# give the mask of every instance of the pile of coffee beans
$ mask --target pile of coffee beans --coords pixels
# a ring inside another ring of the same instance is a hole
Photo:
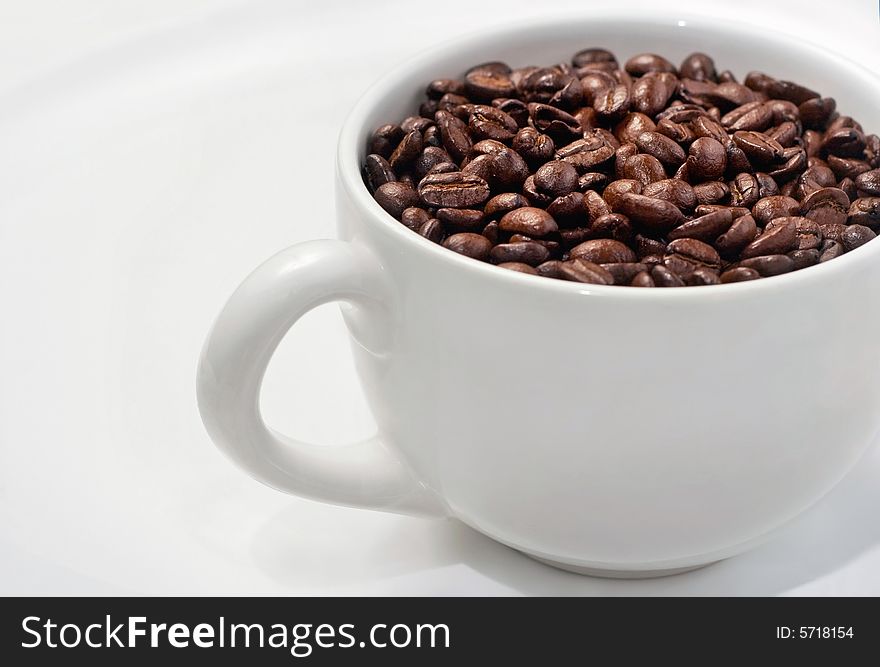
[[[751,71],[741,84],[730,71],[717,72],[712,58],[699,52],[688,56],[678,67],[658,54],[638,54],[620,66],[614,54],[598,47],[576,52],[570,63],[513,69],[500,61],[473,66],[462,78],[430,81],[417,115],[377,128],[370,137],[364,167],[365,182],[380,206],[411,230],[457,253],[510,270],[585,283],[647,287],[697,286],[744,281],[786,273],[828,261],[873,239],[880,228],[880,137],[866,134],[858,121],[837,112],[835,100],[794,82]]]

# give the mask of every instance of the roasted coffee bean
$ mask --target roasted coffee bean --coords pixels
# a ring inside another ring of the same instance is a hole
[[[755,205],[760,198],[760,186],[758,180],[754,175],[747,173],[740,173],[729,183],[730,197],[730,201],[732,205],[750,208]]]
[[[628,86],[621,84],[597,93],[594,99],[593,107],[600,118],[608,120],[615,120],[621,118],[625,113],[629,111],[631,103],[631,92]]]
[[[689,55],[685,58],[679,68],[679,73],[682,78],[698,81],[703,81],[714,82],[716,78],[715,64],[711,57],[703,53],[696,52]]]
[[[847,219],[847,214],[850,203],[849,199],[843,191],[837,188],[829,187],[815,190],[804,199],[800,207],[800,215],[820,224],[844,224]]]
[[[539,243],[532,241],[518,242],[503,244],[498,244],[491,249],[490,256],[491,260],[496,263],[503,263],[510,262],[523,263],[532,266],[536,266],[548,260],[550,256],[550,251],[544,246]]]
[[[757,234],[757,227],[754,217],[750,214],[735,218],[728,230],[722,234],[715,240],[714,245],[722,257],[729,259],[733,259],[748,245],[754,240]]]
[[[578,258],[599,264],[614,263],[624,263],[635,262],[637,258],[635,252],[626,244],[615,240],[603,238],[586,241],[571,249],[569,254],[571,258]]]
[[[876,233],[868,227],[862,225],[854,224],[848,226],[842,235],[841,243],[846,251],[850,251],[868,242],[876,237]]]
[[[693,219],[682,224],[668,232],[667,237],[671,240],[690,238],[711,243],[730,228],[733,223],[733,217],[729,209],[721,209]]]
[[[592,190],[598,191],[604,188],[608,181],[608,177],[604,174],[600,172],[588,172],[578,177],[578,187],[581,191]]]
[[[793,262],[793,271],[799,270],[819,263],[820,257],[820,253],[818,249],[797,249],[786,254]]]
[[[677,275],[661,263],[652,267],[650,271],[650,275],[656,287],[680,287],[685,286],[684,281]]]
[[[492,106],[474,105],[469,116],[468,126],[476,139],[490,139],[505,142],[512,140],[519,129],[517,122],[506,113]]]
[[[672,270],[674,265],[683,266],[691,265],[690,271],[682,270],[675,271],[680,275],[692,271],[697,267],[701,266],[711,269],[717,270],[720,266],[721,261],[718,253],[711,245],[692,238],[679,238],[670,242],[667,247],[666,266]],[[675,260],[673,267],[668,263],[669,258]]]
[[[633,84],[631,92],[632,107],[634,111],[649,116],[654,116],[666,107],[669,100],[676,91],[678,86],[678,80],[676,76],[668,72],[650,72],[641,77]]]
[[[415,207],[410,207],[403,210],[400,220],[405,226],[414,231],[418,232],[422,225],[431,219],[431,215],[423,209]]]
[[[693,142],[688,150],[687,167],[689,177],[698,183],[702,181],[715,180],[723,177],[727,164],[727,156],[724,146],[718,141],[709,137],[700,137]]]
[[[487,182],[481,178],[475,175],[458,172],[454,173],[428,175],[418,184],[418,196],[425,205],[434,207],[455,208],[471,208],[482,203],[488,199],[490,194]]]
[[[558,197],[567,194],[576,190],[578,186],[578,174],[575,168],[570,163],[559,160],[554,160],[546,163],[536,170],[534,177],[536,187],[543,192],[554,197]]]
[[[776,141],[759,132],[741,131],[737,131],[732,136],[734,142],[746,155],[753,164],[761,164],[765,165],[782,163],[784,148]]]
[[[752,208],[753,214],[757,223],[764,226],[771,220],[775,218],[798,215],[801,210],[801,204],[791,197],[780,195],[775,195],[760,199]]]
[[[509,98],[515,95],[516,89],[509,75],[509,68],[506,73],[503,68],[491,66],[481,66],[468,72],[464,80],[464,90],[466,95],[475,101],[488,103],[495,98]]]
[[[444,232],[442,223],[436,219],[431,219],[422,224],[418,231],[419,234],[429,240],[436,243],[441,243],[444,237]]]
[[[627,217],[618,213],[611,213],[597,217],[590,224],[590,236],[596,239],[611,239],[625,243],[630,241],[633,235],[632,225]]]
[[[396,175],[387,160],[380,155],[376,154],[371,154],[366,157],[364,170],[368,186],[372,192],[375,192],[380,186],[397,180]]]
[[[880,196],[880,169],[872,169],[874,170],[864,172],[856,176],[854,180],[858,193],[859,197],[876,197]]]
[[[531,165],[539,165],[553,158],[555,151],[555,146],[553,140],[548,136],[531,127],[525,127],[518,131],[512,142],[512,147],[516,151]]]
[[[792,271],[794,268],[794,262],[789,256],[777,254],[750,258],[742,260],[739,264],[742,267],[754,269],[763,277],[775,276]]]
[[[728,199],[730,193],[728,187],[725,183],[717,181],[708,181],[710,182],[701,183],[693,186],[696,201],[701,205],[712,204],[717,204]]]
[[[862,225],[870,227],[874,229],[880,228],[880,197],[864,197],[854,200],[848,211],[848,223]]]
[[[530,207],[521,207],[513,210],[505,214],[499,221],[499,227],[501,231],[512,233],[518,233],[537,238],[543,237],[558,230],[557,224],[550,214],[540,208]]]
[[[754,269],[746,267],[736,267],[723,272],[720,277],[720,280],[722,284],[741,282],[758,279],[762,276]]]
[[[443,146],[456,162],[459,162],[468,156],[473,145],[473,142],[468,132],[468,126],[461,120],[446,111],[437,111],[435,115],[436,122],[439,129]]]
[[[623,165],[623,177],[629,179],[635,180],[639,182],[644,186],[661,180],[665,180],[667,176],[662,164],[656,157],[646,154],[639,154],[627,157]]]
[[[418,206],[419,202],[419,194],[410,186],[404,183],[398,182],[387,182],[378,187],[374,193],[374,197],[381,207],[391,215],[399,220],[404,210],[409,207]]]
[[[642,189],[641,194],[650,197],[666,200],[673,204],[683,211],[692,210],[696,205],[696,196],[693,188],[687,182],[677,179],[664,179],[645,185]]]
[[[527,264],[518,262],[506,262],[498,264],[499,267],[513,271],[533,275],[539,275],[535,268]]]
[[[559,267],[559,272],[562,278],[567,280],[584,283],[604,285],[610,285],[614,284],[614,279],[612,274],[597,264],[581,259],[575,259],[563,262]]]
[[[797,244],[797,223],[795,218],[790,217],[776,218],[766,227],[765,231],[741,251],[740,257],[744,259],[768,255],[784,254],[796,248]]]
[[[819,262],[822,263],[838,257],[846,251],[840,242],[831,240],[826,240],[820,249],[820,255]]]
[[[575,67],[582,67],[589,64],[600,63],[611,63],[616,69],[617,65],[617,60],[613,53],[605,49],[599,48],[587,48],[576,53],[572,58],[572,65]]]
[[[636,137],[635,143],[641,152],[652,156],[664,165],[675,169],[685,161],[687,157],[685,152],[680,145],[668,137],[656,132],[647,131],[640,134]]]
[[[616,204],[613,211],[625,215],[632,221],[653,233],[663,233],[681,224],[684,220],[684,215],[674,204],[663,200],[632,193],[625,193],[616,198]]]
[[[439,208],[436,213],[436,217],[443,223],[445,228],[451,232],[472,231],[478,231],[484,220],[484,213],[480,210],[471,209]]]
[[[634,112],[628,114],[614,127],[614,134],[620,143],[637,143],[636,138],[644,132],[654,132],[656,129],[656,125],[650,117],[642,113]]]
[[[734,220],[745,215],[751,214],[748,208],[716,204],[702,204],[697,206],[694,210],[695,216],[701,216],[721,210],[726,210],[730,212]]]
[[[626,72],[634,76],[642,76],[650,72],[670,72],[674,73],[676,70],[675,66],[665,58],[657,54],[645,53],[634,56],[627,61],[624,68]]]
[[[485,237],[479,234],[471,233],[457,233],[445,239],[443,246],[455,252],[477,260],[484,261],[488,259],[492,248],[491,242]]]
[[[772,109],[762,101],[754,101],[738,107],[721,117],[721,124],[727,132],[746,131],[762,131],[769,127],[773,121],[774,117]]]
[[[389,158],[399,142],[403,138],[404,133],[400,126],[396,124],[385,124],[376,129],[371,136],[369,143],[369,153],[379,155],[385,158]]]
[[[620,68],[612,52],[591,47],[575,54],[571,63],[511,68],[503,62],[487,62],[468,69],[463,79],[438,79],[428,84],[417,114],[378,128],[368,137],[363,180],[379,204],[405,226],[460,253],[515,271],[593,283],[642,286],[711,285],[779,274],[830,260],[871,240],[880,229],[880,135],[867,133],[852,117],[837,114],[835,101],[798,84],[750,71],[741,85],[730,71],[717,72],[710,56],[696,52],[683,60],[680,71],[660,55],[640,54]]]

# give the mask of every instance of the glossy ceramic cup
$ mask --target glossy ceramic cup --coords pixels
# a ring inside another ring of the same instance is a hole
[[[374,127],[412,114],[429,79],[460,75],[471,64],[498,58],[515,66],[559,62],[587,45],[609,47],[623,59],[642,51],[656,52],[678,61],[690,51],[706,51],[741,76],[752,68],[801,82],[836,98],[840,110],[861,120],[868,131],[880,129],[880,81],[865,69],[817,47],[755,27],[689,17],[631,17],[620,14],[562,18],[463,38],[412,60],[373,86],[352,111],[338,143],[336,211],[340,240],[311,241],[285,250],[254,271],[231,297],[209,335],[198,372],[198,401],[206,427],[219,448],[254,478],[281,490],[329,502],[406,513],[454,517],[499,541],[562,568],[609,575],[648,576],[699,566],[743,551],[813,504],[852,467],[880,425],[880,240],[829,263],[779,277],[723,286],[652,289],[586,285],[515,273],[462,257],[418,236],[385,213],[371,197],[359,173],[368,135]],[[360,377],[380,430],[374,439],[339,449],[294,441],[267,428],[259,412],[259,387],[272,354],[286,332],[308,310],[328,301],[341,301]]]

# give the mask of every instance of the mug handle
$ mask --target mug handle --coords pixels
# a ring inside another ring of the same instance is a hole
[[[355,444],[343,446],[322,446],[294,440],[271,430],[264,422],[259,405],[261,385],[272,355],[288,330],[307,312],[324,303],[343,300],[367,307],[383,304],[379,263],[368,252],[340,240],[321,240],[302,243],[280,252],[252,272],[231,296],[215,322],[202,351],[197,374],[198,403],[203,422],[217,447],[254,478],[278,490],[335,504],[426,516],[446,516],[442,502],[403,465],[376,437]]]

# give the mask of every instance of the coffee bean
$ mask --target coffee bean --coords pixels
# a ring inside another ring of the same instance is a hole
[[[700,267],[690,273],[685,280],[686,284],[692,286],[704,286],[721,284],[719,273],[708,268]]]
[[[428,175],[418,184],[418,196],[424,204],[428,206],[450,208],[471,208],[482,203],[489,198],[489,187],[485,180],[475,175],[458,172],[454,173]]]
[[[809,267],[819,263],[820,257],[819,249],[813,249],[800,249],[789,252],[787,256],[792,259],[794,271]]]
[[[617,203],[613,211],[625,215],[633,222],[653,232],[663,233],[675,227],[685,220],[681,211],[672,203],[662,200],[631,193],[625,193],[616,198]]]
[[[750,268],[756,271],[763,277],[768,277],[778,275],[792,271],[794,268],[794,261],[789,257],[785,255],[776,254],[744,259],[739,263],[741,267]]]
[[[509,115],[493,106],[475,105],[472,109],[469,116],[468,125],[475,138],[480,139],[490,139],[500,141],[510,141],[519,130],[517,122]]]
[[[819,224],[805,217],[795,217],[793,218],[778,218],[770,222],[767,226],[775,225],[778,221],[792,219],[796,221],[797,241],[797,250],[809,250],[819,248],[823,239],[823,233]]]
[[[823,263],[840,256],[846,251],[840,242],[831,240],[826,240],[820,249],[820,257],[819,262]]]
[[[635,287],[655,287],[655,283],[651,275],[648,271],[642,271],[633,277],[632,281],[630,282],[630,286]]]
[[[868,242],[876,237],[875,232],[866,226],[856,224],[849,225],[843,233],[841,241],[846,251],[850,251]]]
[[[377,154],[385,158],[389,158],[404,134],[400,126],[396,124],[385,124],[376,129],[372,134],[369,143],[369,154]]]
[[[864,172],[856,176],[854,180],[860,197],[876,197],[880,196],[880,169],[872,169],[874,170]]]
[[[721,178],[725,171],[727,164],[727,155],[723,145],[715,139],[708,137],[700,137],[693,142],[689,149],[687,161],[688,175],[697,182]]]
[[[589,135],[568,144],[556,151],[556,159],[568,162],[574,166],[578,171],[583,173],[606,163],[614,156],[615,150],[607,141],[603,135],[592,131]]]
[[[622,242],[610,239],[596,239],[584,242],[573,248],[569,253],[571,258],[578,258],[598,264],[635,262],[637,258],[635,252]]]
[[[477,231],[482,225],[484,218],[484,213],[480,210],[471,209],[439,208],[436,212],[436,216],[444,225],[446,229],[456,232],[463,231]]]
[[[630,241],[633,235],[632,225],[627,217],[618,213],[612,213],[600,216],[592,221],[589,228],[591,237],[598,239],[610,239],[626,243]]]
[[[533,207],[522,207],[508,212],[500,219],[499,226],[502,232],[519,233],[532,237],[540,238],[558,230],[555,220],[544,210]]]
[[[597,94],[595,97],[593,106],[600,118],[611,120],[615,120],[621,118],[630,109],[631,101],[631,93],[630,88],[625,85],[616,85]]]
[[[880,197],[864,197],[854,200],[848,211],[848,224],[858,224],[870,227],[873,229],[880,228]]]
[[[649,72],[640,78],[633,84],[631,92],[632,107],[635,111],[652,117],[665,108],[669,100],[677,90],[678,80],[674,74],[667,72]]]
[[[539,243],[531,241],[495,245],[491,250],[490,257],[493,262],[499,263],[513,262],[536,266],[548,260],[550,256],[550,251],[545,247]]]
[[[846,194],[838,188],[828,187],[815,190],[804,199],[800,206],[800,213],[805,217],[820,224],[844,224],[847,219],[847,214],[850,202]]]
[[[527,264],[518,262],[506,262],[496,265],[502,268],[521,273],[533,275],[539,275],[535,268]]]
[[[728,230],[719,236],[715,241],[714,246],[723,257],[730,259],[734,258],[749,244],[754,240],[757,234],[757,228],[755,219],[750,213],[735,219]]]
[[[566,143],[571,141],[581,134],[582,129],[579,121],[570,114],[558,108],[547,104],[535,103],[529,103],[529,109],[531,121],[537,130],[550,136],[555,142]]]
[[[418,231],[420,235],[431,241],[440,244],[444,237],[444,232],[442,224],[438,219],[431,219],[422,224]]]
[[[665,180],[667,176],[662,164],[656,157],[646,154],[637,154],[627,158],[623,165],[623,177],[629,179],[635,180],[639,182],[644,186],[661,180]]]
[[[756,100],[756,95],[751,89],[734,81],[719,82],[706,96],[707,101],[724,110],[728,110],[738,107]]]
[[[800,134],[798,126],[794,122],[786,121],[766,131],[765,136],[778,142],[783,148],[792,147],[796,144]]]
[[[738,107],[721,117],[721,124],[728,132],[745,131],[763,131],[770,126],[774,118],[771,108],[762,101],[754,101]]]
[[[677,275],[661,263],[652,267],[650,271],[650,275],[656,287],[680,287],[685,286],[684,281]]]
[[[515,209],[529,206],[529,202],[522,194],[509,192],[499,194],[491,198],[486,204],[484,208],[484,213],[487,218],[495,219],[499,218],[504,214]]]
[[[690,238],[711,243],[730,228],[733,223],[733,216],[729,209],[721,209],[685,222],[667,233],[667,237],[671,240]]]
[[[572,65],[576,67],[582,67],[589,64],[598,63],[611,63],[616,69],[617,65],[617,60],[613,53],[605,49],[599,48],[587,48],[576,53],[572,58]]]
[[[623,263],[605,263],[600,265],[614,277],[614,284],[619,285],[629,285],[638,274],[648,270],[647,265],[639,262],[627,262]]]
[[[658,160],[664,165],[669,167],[676,168],[686,160],[687,156],[681,146],[668,137],[656,132],[643,132],[636,137],[635,143],[639,150],[652,156]]]
[[[519,153],[529,164],[536,165],[542,164],[553,158],[555,151],[555,146],[553,140],[548,136],[531,127],[525,127],[518,131],[513,139],[512,144],[513,149]]]
[[[748,208],[716,204],[701,204],[694,209],[694,213],[698,216],[706,215],[713,212],[721,210],[726,210],[730,212],[734,220],[745,215],[751,214]]]
[[[502,68],[482,67],[471,71],[465,76],[464,83],[465,94],[472,99],[479,102],[491,102],[492,99],[514,97],[516,89],[509,76],[509,72],[505,73]]]
[[[679,68],[679,73],[682,78],[706,82],[714,82],[716,78],[715,64],[711,57],[703,53],[696,52],[689,55],[685,58]]]
[[[729,186],[731,201],[731,205],[749,208],[755,205],[760,198],[760,186],[758,180],[754,175],[747,173],[740,173],[731,181]]]
[[[604,174],[600,172],[587,172],[587,173],[580,175],[578,179],[578,187],[583,193],[587,190],[594,190],[599,191],[608,183],[608,177]]]
[[[443,246],[465,256],[482,261],[486,261],[489,257],[492,246],[491,242],[485,237],[479,234],[471,233],[459,233],[451,236],[444,241]]]
[[[725,284],[748,281],[757,279],[761,277],[761,274],[753,268],[743,267],[736,267],[723,272],[720,277],[721,284]]]
[[[718,253],[711,245],[692,238],[680,238],[670,242],[667,247],[667,258],[673,258],[678,266],[691,265],[690,271],[676,271],[680,275],[693,271],[695,267],[703,266],[707,268],[717,270],[720,266],[721,261]],[[672,268],[667,262],[667,267]]]
[[[674,73],[676,70],[675,66],[665,58],[659,55],[650,53],[644,53],[632,57],[626,63],[624,68],[626,72],[634,76],[642,76],[650,72],[669,72]]]
[[[782,155],[783,165],[769,172],[769,175],[779,182],[787,182],[796,177],[806,169],[807,165],[807,159],[805,151],[799,147],[785,148]]]
[[[576,170],[570,163],[559,160],[553,160],[542,165],[534,174],[536,187],[549,195],[556,197],[567,194],[577,189],[578,185],[578,174]]]
[[[469,134],[467,125],[461,120],[446,111],[438,111],[435,115],[436,122],[439,129],[443,146],[446,150],[457,162],[462,160],[467,157],[473,144]]]
[[[668,201],[683,211],[692,210],[696,204],[696,196],[693,188],[687,182],[677,179],[663,179],[645,185],[642,189],[641,194],[650,197]]]
[[[630,112],[614,127],[614,136],[622,143],[636,143],[636,138],[644,132],[654,132],[656,129],[656,125],[650,117],[642,113],[634,112]]]
[[[778,195],[761,198],[752,208],[753,214],[757,223],[765,225],[774,218],[798,215],[801,209],[801,204],[794,199],[790,197]]]
[[[642,184],[638,181],[630,179],[619,179],[610,183],[605,189],[602,195],[599,199],[603,201],[603,203],[607,202],[606,209],[609,207],[614,208],[618,205],[618,201],[620,196],[627,193],[642,194],[643,188]],[[599,215],[607,214],[611,210],[609,209]],[[586,193],[587,197],[590,194]]]
[[[710,181],[692,186],[697,203],[702,205],[719,203],[728,199],[730,192],[728,187],[725,183],[716,181]]]
[[[400,219],[403,224],[410,229],[417,232],[421,227],[423,225],[431,219],[431,215],[423,209],[415,207],[410,207],[403,210]]]
[[[782,162],[784,148],[776,141],[759,132],[743,131],[737,131],[732,135],[734,143],[745,153],[749,160],[756,164],[772,164]]]
[[[570,227],[575,226],[580,226],[588,222],[588,218],[584,202],[584,195],[579,192],[571,192],[567,194],[557,197],[546,207],[546,211],[556,220],[558,225]]]
[[[744,259],[768,255],[784,254],[796,248],[797,242],[797,228],[796,219],[791,217],[776,218],[767,227],[764,232],[742,250],[739,256]]]
[[[550,260],[539,265],[535,269],[537,274],[546,277],[561,279],[565,279],[561,271],[562,262],[558,260]]]
[[[419,205],[419,194],[410,186],[404,183],[398,182],[387,182],[378,187],[374,193],[374,197],[381,207],[395,218],[400,219],[404,209]]]
[[[597,264],[581,259],[575,259],[563,262],[559,267],[559,272],[562,278],[567,280],[584,283],[603,285],[610,285],[614,284],[614,279],[611,273]]]
[[[376,154],[370,154],[365,159],[365,174],[368,185],[371,191],[375,192],[380,186],[397,180],[393,170],[387,160],[380,155]]]

